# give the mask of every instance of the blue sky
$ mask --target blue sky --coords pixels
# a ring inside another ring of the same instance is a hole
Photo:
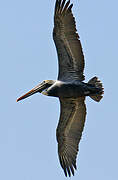
[[[22,0],[18,1],[14,0],[5,0],[0,2],[0,82],[1,86],[0,111],[0,180],[21,180],[58,179],[66,179],[59,164],[57,152],[56,129],[59,117],[59,104],[58,99],[44,96],[39,93],[21,102],[16,103],[16,98],[29,90],[40,82],[45,79],[56,79],[58,70],[57,65],[57,57],[55,47],[52,39],[53,19],[53,15],[55,0],[33,0]],[[82,139],[80,143],[77,161],[78,170],[71,179],[92,180],[114,180],[118,179],[118,175],[117,171],[118,165],[118,139],[117,95],[118,83],[117,85],[118,67],[118,23],[117,19],[118,15],[118,1],[114,0],[112,1],[102,0],[96,1],[92,0],[88,1],[82,0],[70,0],[74,3],[73,12],[77,23],[77,27],[80,37],[85,57],[86,66],[85,68],[86,82],[91,78],[96,75],[102,80],[105,90],[104,98],[100,103],[96,103],[89,98],[86,99],[87,109],[87,117]]]

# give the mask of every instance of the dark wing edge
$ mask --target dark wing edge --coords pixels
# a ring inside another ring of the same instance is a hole
[[[56,133],[57,137],[58,147],[58,152],[60,163],[64,171],[66,177],[67,175],[71,176],[71,172],[74,176],[74,169],[76,169],[76,159],[78,151],[78,145],[80,141],[82,134],[82,133],[84,126],[86,114],[86,111],[85,98],[83,97],[75,99],[73,99],[67,98],[69,99],[63,98],[65,99],[60,99],[60,110],[61,108],[60,118]]]
[[[54,21],[53,38],[56,46],[59,62],[59,72],[58,79],[60,80],[64,80],[77,79],[81,81],[82,81],[85,79],[83,74],[84,68],[84,56],[82,51],[81,42],[80,43],[78,32],[77,34],[75,19],[73,16],[72,12],[71,8],[72,9],[73,4],[70,5],[70,1],[67,1],[67,4],[66,1],[67,0],[56,0],[54,17]]]

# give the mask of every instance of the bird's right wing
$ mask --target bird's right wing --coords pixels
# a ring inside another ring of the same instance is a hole
[[[57,129],[57,135],[58,147],[58,151],[60,163],[63,169],[66,176],[68,175],[71,176],[71,172],[74,176],[74,167],[76,170],[76,158],[78,150],[78,145],[81,138],[82,133],[84,126],[86,114],[86,110],[85,99],[84,97],[79,97],[81,98],[74,99],[70,98],[66,98],[60,99],[60,104],[61,110],[59,123]]]
[[[72,3],[70,6],[70,1],[67,1],[67,4],[66,1],[67,0],[56,0],[55,8],[54,21],[53,38],[56,46],[58,57],[59,70],[58,79],[66,81],[76,79],[82,81],[84,80],[84,74],[83,76],[84,66],[84,56],[82,50],[81,43],[79,39],[79,35],[77,33],[75,21],[75,18],[73,17],[72,10]]]

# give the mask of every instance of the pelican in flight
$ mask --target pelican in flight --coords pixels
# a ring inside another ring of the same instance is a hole
[[[83,82],[85,78],[83,71],[84,71],[84,56],[82,50],[80,39],[76,29],[75,18],[73,17],[72,8],[73,4],[70,4],[70,0],[66,1],[67,0],[56,0],[55,7],[54,18],[54,22],[53,37],[57,51],[59,71],[57,80],[45,80],[37,86],[24,95],[16,100],[19,101],[39,92],[45,95],[50,96],[58,97],[60,102],[60,117],[57,129],[56,134],[58,145],[58,151],[59,159],[61,166],[64,170],[65,176],[69,176],[74,175],[74,170],[77,169],[76,164],[76,159],[78,151],[78,145],[81,138],[86,116],[86,109],[85,100],[86,96],[90,97],[94,100],[98,102],[101,100],[103,92],[103,88],[102,84],[98,78],[94,77],[87,83]]]

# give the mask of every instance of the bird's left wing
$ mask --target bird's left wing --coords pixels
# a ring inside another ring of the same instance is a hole
[[[83,76],[84,66],[84,56],[82,50],[81,43],[79,39],[79,36],[76,29],[75,18],[73,17],[72,10],[71,11],[73,4],[70,4],[70,0],[66,2],[66,0],[56,0],[55,10],[54,17],[54,21],[53,38],[56,46],[58,57],[59,70],[58,79],[66,81],[76,79],[82,81],[84,80],[84,74]]]
[[[78,150],[78,145],[81,138],[82,133],[85,121],[86,113],[85,97],[80,97],[80,98],[74,99],[70,98],[66,98],[60,99],[60,105],[61,109],[60,118],[56,133],[57,137],[58,145],[58,151],[60,163],[63,169],[66,176],[68,175],[71,176],[71,172],[74,176],[74,167],[76,170],[76,158]]]

